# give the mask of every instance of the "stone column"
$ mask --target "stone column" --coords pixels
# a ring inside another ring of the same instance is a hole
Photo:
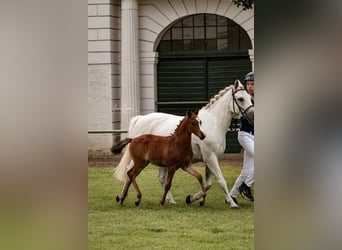
[[[122,0],[121,3],[121,129],[128,129],[130,119],[134,116],[140,114],[140,74],[138,32],[138,7],[137,0]]]
[[[249,52],[249,56],[252,63],[252,70],[254,73],[254,49],[251,49],[247,52]]]

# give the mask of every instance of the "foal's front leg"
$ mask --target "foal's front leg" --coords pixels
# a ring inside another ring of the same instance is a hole
[[[232,199],[230,196],[229,191],[227,185],[227,183],[224,178],[220,167],[218,161],[217,157],[213,152],[209,155],[202,152],[203,160],[206,164],[207,167],[206,172],[208,169],[211,173],[211,175],[215,176],[220,186],[224,193],[225,197],[225,201],[229,203],[231,208],[237,208],[238,206]],[[188,196],[186,200],[190,203],[195,200],[199,198],[200,194],[200,192],[192,196]],[[210,187],[208,182],[207,187],[207,191]]]
[[[172,167],[168,169],[167,174],[166,182],[164,186],[164,193],[162,197],[160,202],[160,206],[162,207],[164,206],[166,197],[169,190],[170,190],[173,177],[176,170],[176,168]]]
[[[205,184],[205,188],[206,192],[211,188],[213,181],[213,175],[207,165],[206,164],[205,173],[206,180]],[[202,192],[200,190],[199,192],[193,195],[188,195],[186,198],[186,203],[189,204],[195,201],[195,200],[199,200],[202,196]]]
[[[159,167],[158,176],[159,181],[164,189],[165,183],[167,181],[165,181],[167,173],[167,169],[164,167]],[[172,193],[170,192],[172,191],[168,191],[167,195],[166,196],[166,200],[171,204],[177,204],[173,197]]]
[[[203,206],[205,202],[206,192],[206,190],[203,184],[203,179],[200,173],[195,170],[190,164],[189,166],[182,168],[183,170],[196,177],[199,182],[201,189],[201,195],[200,206]],[[191,203],[187,201],[186,201],[186,203]]]

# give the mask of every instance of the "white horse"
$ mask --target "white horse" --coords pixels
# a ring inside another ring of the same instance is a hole
[[[232,208],[239,207],[230,197],[226,182],[222,174],[218,161],[218,157],[225,151],[226,141],[226,134],[230,126],[232,118],[238,119],[243,115],[254,123],[254,107],[251,101],[251,97],[239,80],[236,80],[233,85],[228,86],[212,98],[208,104],[200,109],[198,116],[202,121],[202,128],[206,135],[206,139],[202,140],[192,135],[193,162],[203,161],[206,165],[206,183],[205,187],[206,191],[212,186],[213,176],[215,176],[224,193],[225,200]],[[170,114],[156,112],[146,115],[139,115],[132,118],[130,122],[128,136],[133,138],[143,134],[153,134],[166,136],[172,134],[183,117]],[[127,172],[133,164],[127,150],[126,150],[119,164],[116,168],[116,174],[123,171]],[[201,198],[201,191],[194,195],[190,195],[186,198],[186,202],[190,203]],[[165,184],[166,168],[159,168],[159,179],[162,184]],[[167,197],[170,203],[175,203],[170,191]]]

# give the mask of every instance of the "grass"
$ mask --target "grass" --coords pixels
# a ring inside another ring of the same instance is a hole
[[[240,208],[236,210],[230,209],[228,205],[224,203],[223,193],[216,181],[208,192],[205,205],[200,207],[198,201],[190,205],[185,204],[186,195],[196,193],[199,189],[199,184],[195,178],[181,170],[177,171],[174,177],[171,190],[178,205],[165,204],[164,208],[159,208],[159,203],[162,192],[162,188],[157,179],[158,169],[153,166],[149,166],[138,176],[137,181],[143,195],[139,208],[134,205],[135,195],[133,186],[129,189],[129,194],[122,206],[118,205],[115,200],[116,195],[121,192],[122,183],[113,178],[113,168],[88,168],[88,249],[92,250],[101,249],[163,249],[239,249],[243,250],[254,249],[254,207],[252,203],[239,198]],[[233,167],[223,167],[222,172],[231,188],[241,169]],[[204,177],[204,168],[197,167]]]

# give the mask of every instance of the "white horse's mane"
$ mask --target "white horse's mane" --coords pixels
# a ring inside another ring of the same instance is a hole
[[[230,85],[224,88],[225,89],[220,90],[218,94],[217,94],[213,97],[211,98],[209,102],[204,108],[204,109],[208,109],[209,108],[218,100],[223,96],[231,89],[233,88],[233,85]]]
[[[205,104],[207,105],[201,108],[206,109],[208,109],[215,103],[231,89],[233,88],[233,85],[230,85],[224,88],[225,89],[220,90],[218,94],[217,94],[211,98],[208,104]],[[185,119],[182,119],[179,123],[176,128],[172,134],[173,135],[174,135],[180,126],[182,122]]]

